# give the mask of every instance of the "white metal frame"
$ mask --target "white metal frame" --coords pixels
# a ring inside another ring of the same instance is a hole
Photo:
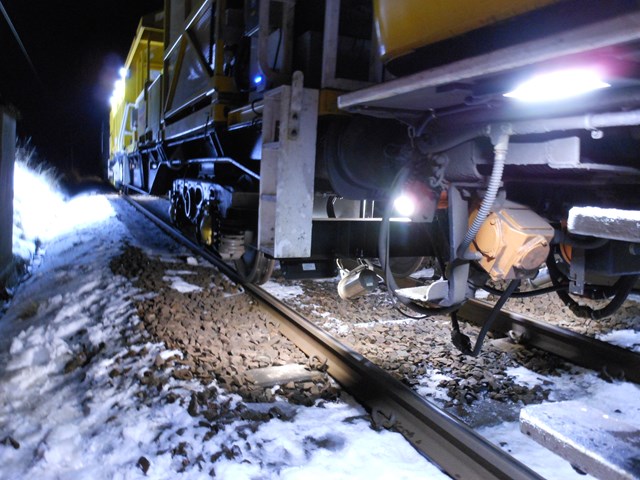
[[[309,257],[311,253],[311,242],[314,190],[316,139],[318,100],[318,90],[303,88],[303,76],[300,71],[293,74],[292,85],[279,87],[266,93],[264,99],[262,157],[260,171],[260,186],[258,244],[260,250],[277,258],[292,258]]]

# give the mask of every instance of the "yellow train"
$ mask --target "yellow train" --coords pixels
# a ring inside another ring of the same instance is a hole
[[[163,11],[142,18],[112,99],[110,177],[118,187],[171,198],[171,220],[195,231],[199,239],[235,265],[248,282],[265,282],[277,259],[287,276],[321,275],[335,272],[336,258],[344,276],[338,289],[345,299],[367,292],[382,278],[403,304],[424,314],[452,312],[488,282],[510,282],[505,294],[516,293],[522,280],[539,286],[545,278],[578,315],[596,318],[611,314],[634,287],[640,268],[639,188],[640,182],[640,8],[637,1],[546,0],[167,0]],[[414,272],[428,257],[441,277],[423,286],[398,289],[397,278]],[[581,307],[575,299],[581,296],[607,299],[602,308]]]

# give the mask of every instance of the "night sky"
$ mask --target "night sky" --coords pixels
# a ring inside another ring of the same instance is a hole
[[[30,138],[39,158],[65,172],[73,169],[84,175],[101,173],[101,128],[108,130],[109,99],[120,68],[124,62],[141,16],[162,9],[164,0],[0,0],[8,13],[34,65],[37,76],[29,65],[3,16],[0,13],[0,102],[12,104],[20,111],[21,118],[18,122],[18,135],[20,140]]]

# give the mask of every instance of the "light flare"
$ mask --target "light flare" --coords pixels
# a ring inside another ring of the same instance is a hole
[[[114,89],[111,96],[110,101],[111,108],[114,109],[124,100],[125,92],[125,81],[127,77],[129,72],[127,68],[121,67],[119,71],[120,78],[115,81],[114,85]]]
[[[14,167],[14,217],[13,236],[14,252],[23,258],[33,254],[35,240],[46,243],[62,235],[69,233],[82,227],[101,222],[115,215],[114,211],[107,197],[100,195],[78,195],[67,201],[59,190],[54,175],[31,168],[25,162],[17,161]]]
[[[600,74],[596,70],[580,68],[575,68],[538,75],[519,85],[513,90],[503,95],[506,97],[528,102],[544,102],[560,100],[573,97],[596,90],[606,88],[612,85],[603,81]]]
[[[395,199],[393,204],[396,211],[401,217],[412,217],[416,210],[416,204],[414,200],[409,196],[404,194],[399,196]]]

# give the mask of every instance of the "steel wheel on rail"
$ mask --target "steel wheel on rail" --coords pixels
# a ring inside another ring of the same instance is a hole
[[[425,259],[424,257],[391,257],[389,260],[390,264],[390,268],[392,273],[395,277],[401,278],[405,278],[418,271],[421,267]]]
[[[256,235],[253,231],[249,230],[245,232],[244,252],[241,257],[234,260],[235,266],[238,273],[244,282],[256,284],[260,285],[266,283],[271,277],[275,264],[275,260],[266,256],[264,253],[258,250],[255,239]]]
[[[271,277],[275,264],[275,260],[267,257],[264,253],[256,249],[252,246],[248,246],[240,259],[235,260],[236,269],[241,278],[246,282],[260,285],[266,283]]]

